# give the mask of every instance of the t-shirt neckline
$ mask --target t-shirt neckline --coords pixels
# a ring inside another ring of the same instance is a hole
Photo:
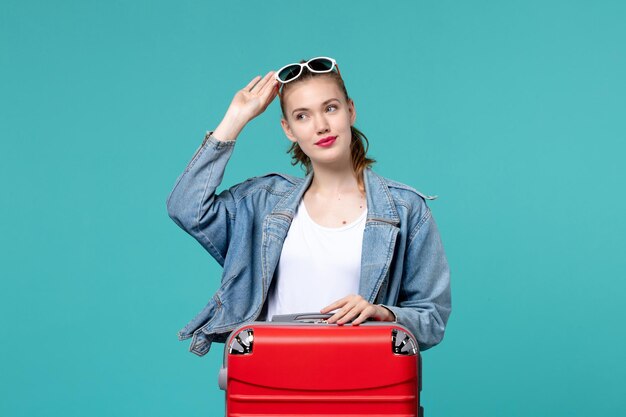
[[[358,218],[351,222],[345,225],[338,227],[329,227],[323,226],[317,223],[311,218],[305,205],[303,199],[301,199],[299,207],[307,221],[311,223],[315,227],[325,231],[336,232],[340,232],[354,227],[361,223],[365,218],[367,214],[367,206]]]

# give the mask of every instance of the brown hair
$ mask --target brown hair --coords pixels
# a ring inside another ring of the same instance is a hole
[[[360,130],[351,125],[351,131],[352,135],[350,148],[352,164],[357,180],[359,188],[364,192],[363,178],[363,171],[377,161],[366,156],[369,146],[369,142],[366,136]],[[295,84],[315,77],[327,77],[335,81],[345,97],[346,101],[350,100],[349,96],[342,78],[335,70],[328,73],[312,73],[304,66],[301,74],[297,79],[282,86],[282,92],[279,96],[282,114],[284,119],[287,120],[284,99],[285,92]],[[291,153],[292,159],[291,164],[294,165],[300,164],[305,171],[307,175],[312,171],[312,165],[310,159],[302,150],[296,142],[293,142],[286,153]],[[300,63],[306,62],[306,60],[301,60]]]

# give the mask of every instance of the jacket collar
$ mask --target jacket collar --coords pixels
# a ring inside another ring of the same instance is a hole
[[[369,168],[364,171],[364,182],[366,191],[366,195],[368,207],[368,220],[377,220],[386,222],[397,226],[400,221],[396,207],[388,187],[383,178]]]
[[[383,178],[374,172],[371,168],[366,168],[363,173],[367,204],[367,220],[372,220],[381,221],[395,225],[398,225],[400,220],[393,200],[388,188]],[[297,184],[282,198],[274,208],[271,214],[273,215],[277,214],[286,215],[292,219],[295,215],[298,206],[302,198],[312,181],[313,173],[311,172],[298,184]]]

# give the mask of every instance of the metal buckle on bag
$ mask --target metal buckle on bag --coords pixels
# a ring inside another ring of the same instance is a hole
[[[396,329],[392,329],[392,353],[400,355],[416,355],[418,351],[417,344],[411,336],[405,332],[401,330]]]
[[[243,355],[252,353],[254,339],[253,330],[249,328],[241,331],[231,339],[229,346],[229,353],[236,355]]]

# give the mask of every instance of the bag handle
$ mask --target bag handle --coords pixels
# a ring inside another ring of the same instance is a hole
[[[315,312],[310,313],[300,313],[279,315],[275,315],[271,318],[270,322],[291,322],[314,323],[323,323],[334,314],[323,314]]]

